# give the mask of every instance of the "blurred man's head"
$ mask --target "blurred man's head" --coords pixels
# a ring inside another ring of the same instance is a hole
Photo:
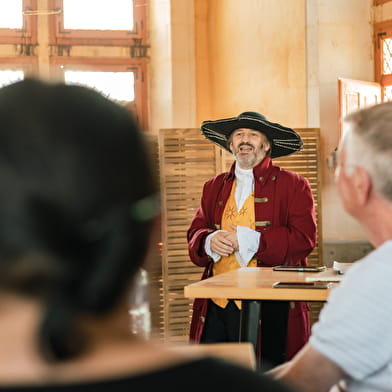
[[[336,179],[339,191],[345,208],[351,215],[356,216],[360,213],[353,202],[356,197],[366,197],[367,193],[374,192],[380,197],[392,204],[392,102],[387,102],[363,109],[348,115],[344,120],[344,131],[338,152],[338,165],[336,173]]]

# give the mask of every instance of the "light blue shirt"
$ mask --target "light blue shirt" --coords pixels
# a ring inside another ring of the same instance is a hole
[[[392,241],[388,241],[356,263],[348,270],[340,284],[332,290],[327,302],[320,313],[318,322],[314,324],[310,341],[312,347],[338,365],[349,376],[346,381],[348,391],[365,392],[392,391]]]

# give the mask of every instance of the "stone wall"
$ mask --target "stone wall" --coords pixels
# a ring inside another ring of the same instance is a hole
[[[367,255],[370,251],[374,249],[370,243],[366,241],[337,241],[327,240],[323,242],[323,263],[328,267],[332,267],[333,261],[344,262],[354,262],[359,259]]]

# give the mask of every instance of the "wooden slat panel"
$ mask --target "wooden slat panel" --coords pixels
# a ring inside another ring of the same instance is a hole
[[[161,335],[164,340],[172,342],[183,342],[188,340],[192,301],[183,297],[183,287],[187,284],[200,280],[202,269],[192,264],[188,255],[186,239],[186,232],[195,212],[199,205],[202,189],[204,182],[213,176],[229,168],[233,161],[233,156],[213,144],[202,136],[199,129],[161,129],[158,136],[159,144],[159,160],[161,184],[162,220],[162,282],[160,304],[161,308],[159,312]],[[297,129],[304,141],[304,148],[298,153],[288,157],[273,160],[276,164],[288,169],[295,171],[308,179],[315,199],[316,215],[319,226],[319,236],[321,240],[321,208],[319,196],[320,179],[319,142],[319,129]],[[311,264],[322,264],[320,241],[308,259]],[[312,308],[312,318],[316,319],[318,315],[318,308]]]
[[[315,249],[311,253],[308,258],[309,264],[323,265],[322,254],[322,234],[321,211],[321,182],[320,152],[319,128],[307,128],[305,129],[295,129],[302,137],[304,145],[300,152],[292,155],[274,160],[275,164],[287,169],[294,171],[308,179],[314,197],[315,203],[316,216],[318,231],[318,238]],[[318,318],[319,312],[323,304],[317,303],[310,303],[310,316],[312,325]]]
[[[163,219],[162,232],[163,247],[162,252],[163,265],[162,294],[163,311],[162,328],[162,335],[165,340],[172,342],[188,341],[189,325],[191,313],[191,301],[183,297],[183,287],[187,284],[199,280],[202,272],[200,268],[193,265],[189,259],[186,238],[186,232],[193,216],[199,205],[203,183],[209,178],[216,174],[216,153],[214,145],[205,139],[201,134],[199,129],[162,129],[159,134],[159,141]]]
[[[151,318],[152,334],[159,336],[161,333],[162,327],[161,323],[162,319],[162,261],[160,248],[161,236],[161,225],[158,221],[157,226],[157,230],[155,230],[149,254],[147,255],[146,268],[148,272],[149,280],[150,308],[152,317]],[[159,163],[158,140],[156,135],[147,132],[145,135],[147,139],[151,155],[159,179],[159,172],[160,168]]]

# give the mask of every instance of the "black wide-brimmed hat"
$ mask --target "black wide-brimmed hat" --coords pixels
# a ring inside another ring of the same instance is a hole
[[[267,137],[271,144],[271,158],[275,158],[292,154],[298,151],[302,148],[303,144],[302,140],[299,134],[292,129],[283,126],[279,124],[268,121],[264,115],[256,112],[244,112],[235,117],[216,120],[211,120],[203,121],[201,125],[201,130],[204,136],[221,147],[230,152],[228,140],[233,131],[240,128],[245,128],[259,131]]]

